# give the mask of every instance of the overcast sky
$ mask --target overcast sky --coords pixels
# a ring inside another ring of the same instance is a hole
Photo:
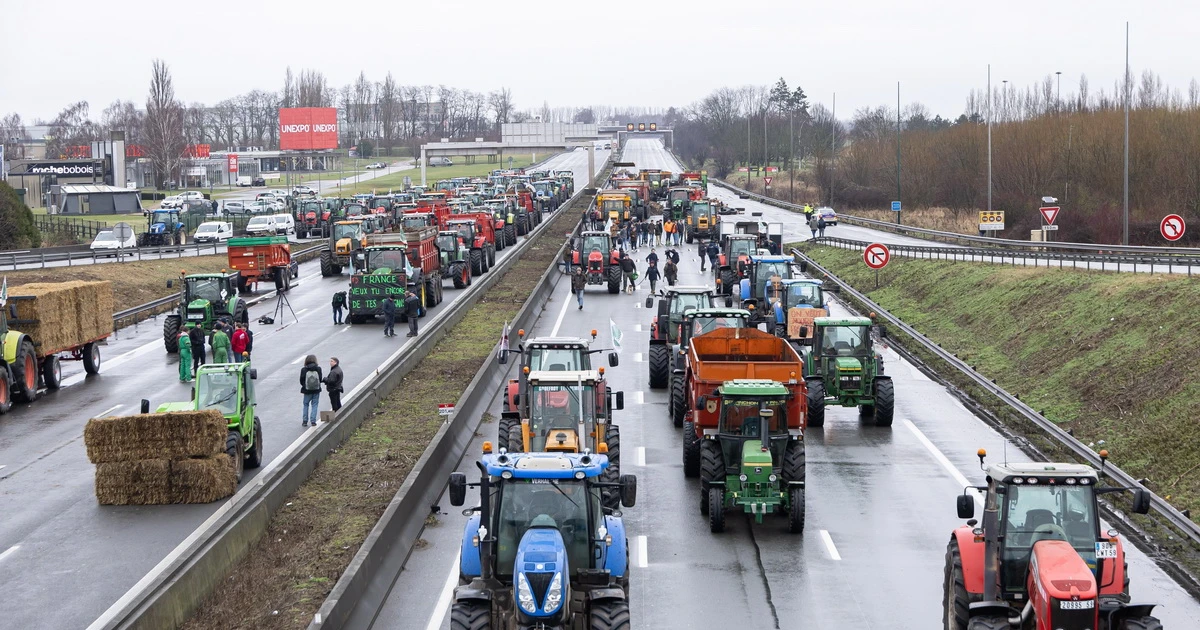
[[[687,105],[722,85],[769,84],[781,77],[804,88],[813,102],[829,103],[835,91],[840,119],[858,107],[895,103],[896,80],[901,82],[903,102],[922,101],[934,115],[958,116],[970,89],[985,87],[987,63],[992,63],[992,79],[1023,87],[1061,70],[1063,95],[1073,90],[1083,72],[1093,88],[1109,90],[1123,69],[1124,22],[1131,20],[1131,67],[1157,71],[1168,85],[1183,90],[1200,70],[1200,46],[1195,37],[1200,21],[1200,2],[1043,0],[984,3],[891,0],[711,2],[631,2],[428,0],[338,2],[290,1],[197,2],[58,0],[51,2],[4,2],[0,61],[0,115],[16,110],[27,120],[52,118],[66,103],[88,99],[94,120],[114,99],[145,100],[152,58],[164,58],[173,72],[177,94],[185,101],[211,103],[254,89],[279,90],[286,67],[320,69],[335,87],[351,82],[362,69],[374,81],[391,70],[399,84],[443,84],[480,91],[509,87],[519,108],[592,104]]]

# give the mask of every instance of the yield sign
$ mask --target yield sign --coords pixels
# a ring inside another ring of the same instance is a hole
[[[886,245],[879,243],[872,243],[864,251],[863,257],[864,261],[869,268],[876,270],[880,269],[887,265],[890,259],[890,252]]]
[[[773,178],[771,177],[766,177],[764,178],[765,184],[766,186],[770,186]]]
[[[1175,214],[1170,214],[1163,218],[1160,224],[1160,233],[1167,241],[1177,241],[1184,235],[1186,228],[1185,220],[1179,215]]]
[[[1040,211],[1047,225],[1053,225],[1060,209],[1058,206],[1048,206],[1046,207],[1041,207]]]

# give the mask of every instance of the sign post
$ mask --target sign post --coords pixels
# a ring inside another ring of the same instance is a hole
[[[237,186],[237,174],[239,171],[239,156],[233,152],[227,155],[227,169],[230,174],[229,178],[232,185]]]
[[[1186,224],[1184,218],[1177,214],[1171,214],[1164,217],[1160,223],[1160,233],[1166,241],[1174,242],[1180,240],[1184,235],[1186,231]]]
[[[122,248],[122,244],[133,236],[133,229],[127,222],[118,222],[113,227],[113,233],[118,242],[117,259],[118,263],[123,261]]]
[[[864,261],[869,268],[875,270],[875,288],[878,289],[879,270],[886,266],[890,260],[890,251],[886,245],[879,243],[872,243],[865,248],[863,254]]]

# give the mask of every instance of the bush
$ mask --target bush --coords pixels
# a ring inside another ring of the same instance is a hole
[[[35,225],[31,209],[21,201],[15,190],[8,183],[0,182],[0,249],[24,249],[40,247],[41,243],[41,236]]]

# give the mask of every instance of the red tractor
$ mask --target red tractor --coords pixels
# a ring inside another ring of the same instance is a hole
[[[1103,473],[1085,465],[1065,463],[1005,463],[986,466],[987,485],[968,488],[957,500],[958,517],[971,520],[953,532],[947,548],[944,583],[943,620],[945,630],[1061,630],[1162,630],[1161,622],[1150,614],[1154,604],[1130,604],[1127,568],[1123,546],[1114,529],[1101,534],[1098,495],[1131,490],[1133,512],[1145,515],[1149,508],[1150,494],[1142,488],[1100,487]],[[982,524],[973,519],[977,497],[972,491],[984,492]],[[978,454],[982,468],[986,452],[981,449]],[[1100,451],[1102,464],[1108,452]]]
[[[463,243],[469,247],[469,259],[472,276],[479,276],[488,271],[495,263],[495,234],[492,227],[491,215],[486,213],[475,213],[462,215],[453,215],[444,221],[441,227],[442,231],[450,231],[457,232]]]
[[[610,233],[598,231],[584,231],[576,239],[576,245],[572,255],[572,265],[584,265],[586,284],[593,285],[607,284],[609,294],[619,294],[622,275],[618,250],[612,247]]]

